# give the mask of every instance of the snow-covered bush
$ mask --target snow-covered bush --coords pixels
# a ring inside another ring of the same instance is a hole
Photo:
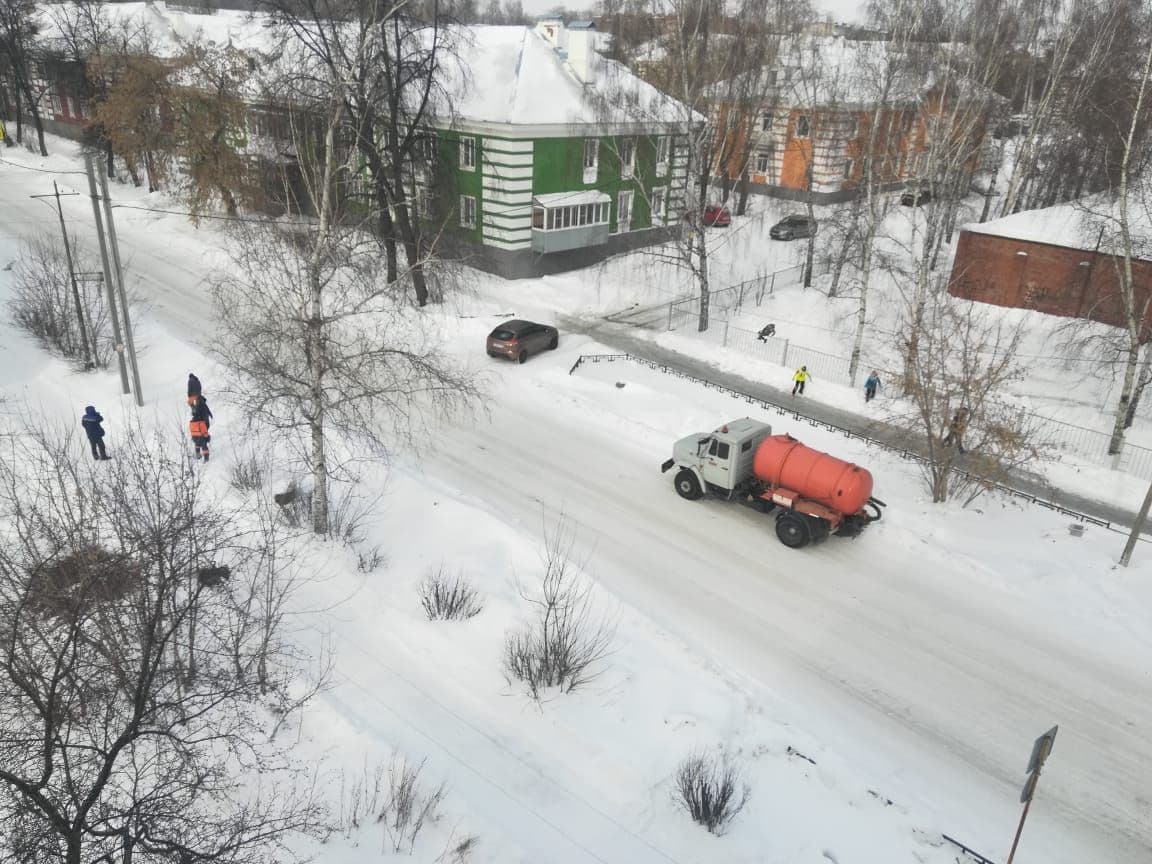
[[[678,802],[693,820],[717,836],[722,835],[731,821],[743,810],[750,797],[750,788],[741,782],[739,769],[725,756],[719,758],[710,754],[693,753],[684,759],[678,766],[675,777],[675,794]]]
[[[483,601],[475,587],[460,574],[449,576],[442,566],[428,574],[418,587],[421,604],[429,620],[466,620],[479,614],[483,608]]]
[[[110,363],[115,349],[102,283],[90,280],[77,280],[74,290],[67,256],[60,239],[45,234],[23,242],[13,269],[13,295],[8,305],[13,323],[36,339],[44,348],[72,360],[105,369]],[[72,239],[72,272],[95,272],[100,267],[76,240]],[[83,327],[77,314],[76,295],[79,295]]]
[[[572,540],[562,522],[554,536],[548,540],[544,559],[545,568],[539,592],[532,596],[522,589],[520,595],[534,607],[535,620],[518,632],[509,633],[505,640],[504,663],[506,675],[525,684],[531,697],[538,701],[544,690],[555,687],[564,693],[572,691],[596,678],[602,671],[602,663],[609,653],[614,632],[608,621],[594,612],[590,596],[590,587],[579,575],[571,559]]]
[[[444,783],[431,788],[420,781],[425,761],[413,762],[401,754],[394,753],[388,765],[377,764],[369,776],[367,769],[349,785],[342,774],[337,828],[347,840],[369,820],[383,827],[384,845],[396,853],[405,852],[411,854],[421,832],[428,824],[437,821],[446,792]],[[472,836],[457,842],[445,852],[451,856],[458,845],[464,847],[463,856],[449,860],[464,860],[476,841]]]

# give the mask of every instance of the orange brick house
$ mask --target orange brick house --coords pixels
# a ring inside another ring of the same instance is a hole
[[[883,187],[895,187],[921,177],[922,161],[930,128],[937,134],[969,136],[977,146],[984,136],[986,98],[969,100],[978,118],[951,99],[946,101],[936,75],[924,71],[922,63],[897,61],[888,42],[848,40],[842,37],[801,37],[781,41],[776,62],[754,73],[754,80],[734,79],[713,87],[713,118],[718,130],[718,176],[734,183],[746,170],[752,191],[790,198],[802,198],[810,192],[819,203],[843,200],[856,195],[863,173],[865,150],[873,136],[876,181]],[[939,129],[943,117],[954,127],[964,128]],[[875,136],[870,135],[872,123],[879,125]]]
[[[1111,208],[1068,203],[1033,211],[1025,211],[987,222],[962,226],[949,282],[949,291],[953,296],[996,305],[1032,310],[1064,317],[1083,318],[1118,327],[1126,324],[1125,307],[1121,295],[1118,225]],[[1144,340],[1152,333],[1152,227],[1146,214],[1136,207],[1131,223],[1134,308],[1144,310]]]

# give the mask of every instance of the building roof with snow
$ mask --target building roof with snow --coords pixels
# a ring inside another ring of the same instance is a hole
[[[1119,251],[1120,229],[1120,210],[1116,201],[1102,196],[1094,196],[1081,201],[1065,203],[1042,209],[1020,212],[986,222],[965,224],[962,228],[968,232],[1087,251],[1111,254]],[[1139,195],[1128,207],[1128,220],[1134,256],[1152,261],[1152,214]]]
[[[511,26],[468,26],[455,46],[456,58],[444,58],[447,88],[457,122],[531,126],[612,126],[624,124],[682,124],[700,122],[704,119],[631,72],[626,66],[599,55],[593,33],[559,29],[549,34],[546,20],[533,27]]]

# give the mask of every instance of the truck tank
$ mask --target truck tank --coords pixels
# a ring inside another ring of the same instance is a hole
[[[868,470],[808,447],[786,434],[766,437],[758,447],[753,460],[753,472],[757,479],[774,487],[778,486],[795,492],[804,498],[811,499],[844,515],[856,514],[862,510],[871,497],[873,489],[873,478]]]

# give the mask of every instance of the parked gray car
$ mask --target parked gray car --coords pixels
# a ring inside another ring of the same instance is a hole
[[[794,214],[786,217],[770,228],[770,238],[778,240],[790,240],[810,237],[816,233],[816,221],[803,214]]]

